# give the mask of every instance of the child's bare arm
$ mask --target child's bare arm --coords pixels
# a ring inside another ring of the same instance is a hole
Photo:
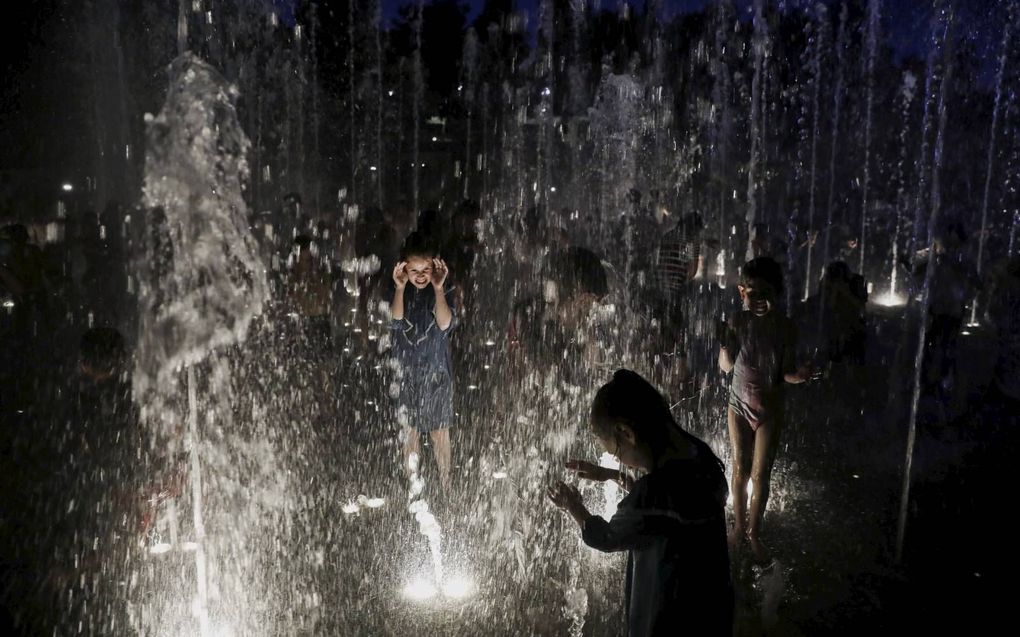
[[[452,323],[453,315],[445,296],[445,282],[448,273],[448,269],[445,263],[442,259],[433,259],[433,268],[432,283],[435,294],[435,317],[437,326],[443,331],[449,329]]]
[[[784,378],[785,382],[791,384],[800,384],[810,380],[813,374],[813,366],[809,363],[805,363],[799,367],[796,371],[785,373]]]
[[[404,318],[404,289],[408,279],[408,275],[406,271],[406,262],[402,261],[395,266],[393,273],[393,278],[395,285],[395,289],[393,301],[391,305],[391,317],[395,320],[400,320]]]
[[[718,359],[718,363],[721,370],[725,373],[730,373],[734,367],[736,355],[733,350],[736,340],[734,337],[732,327],[726,322],[720,321],[717,325],[717,339],[720,344],[720,349]]]
[[[734,362],[726,346],[724,345],[720,347],[718,359],[718,363],[721,370],[725,373],[730,373],[734,366]]]

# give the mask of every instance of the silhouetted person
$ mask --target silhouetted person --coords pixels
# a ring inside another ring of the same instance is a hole
[[[331,331],[330,315],[331,305],[331,281],[328,273],[322,265],[318,245],[307,235],[300,235],[294,239],[285,286],[287,308],[300,321],[305,335],[320,343],[328,341]]]
[[[865,323],[865,311],[867,295],[846,263],[837,260],[825,267],[817,296],[810,298],[805,306],[814,313],[807,318],[808,324],[803,327],[811,332],[818,331],[816,342],[819,360],[828,363],[839,363],[850,362],[859,364],[864,362],[866,332]]]
[[[585,544],[604,552],[628,551],[626,587],[628,637],[688,635],[729,637],[732,633],[733,599],[726,535],[725,507],[727,491],[723,466],[707,444],[681,429],[672,416],[667,400],[637,373],[621,369],[598,391],[592,404],[589,425],[601,448],[617,457],[622,465],[647,473],[635,482],[623,473],[574,459],[566,464],[582,478],[596,481],[617,480],[628,492],[610,521],[588,512],[577,489],[560,481],[549,490],[550,499],[579,524]]]
[[[746,262],[741,271],[741,282],[738,288],[744,309],[721,326],[719,364],[723,372],[732,374],[727,412],[728,427],[733,451],[732,491],[734,516],[732,539],[735,545],[747,537],[757,559],[765,561],[767,553],[761,541],[761,529],[769,493],[771,473],[785,419],[785,383],[800,384],[809,379],[811,372],[808,366],[797,367],[794,357],[796,349],[796,332],[793,322],[776,307],[783,288],[782,267],[771,258],[763,257]],[[753,480],[749,517],[747,513],[747,480]]]
[[[588,320],[594,305],[608,293],[608,279],[604,266],[596,254],[584,248],[572,247],[567,250],[550,255],[547,280],[541,293],[518,302],[513,309],[508,334],[508,347],[512,360],[528,369],[558,365],[568,381],[572,379],[590,363],[595,344],[589,332]]]
[[[952,221],[936,236],[932,258],[934,269],[931,274],[924,358],[923,380],[928,392],[951,392],[955,379],[956,363],[959,338],[967,305],[974,298],[979,286],[976,268],[966,251],[967,233],[962,223]],[[919,282],[925,278],[929,260],[929,248],[915,254],[912,270]]]
[[[473,300],[474,282],[474,265],[476,256],[481,247],[477,226],[482,216],[481,210],[476,202],[465,199],[453,212],[449,229],[439,250],[439,254],[453,272],[457,272],[459,294],[458,305],[466,315],[474,306]]]
[[[1020,375],[1020,255],[1014,255],[1007,263],[1005,268],[990,293],[985,314],[995,335],[996,350],[996,359],[993,378],[993,391],[1002,399],[1015,408],[1011,410],[1014,417],[1020,412]]]
[[[362,212],[358,219],[354,240],[354,255],[357,259],[356,279],[358,292],[357,303],[357,323],[367,340],[372,314],[377,303],[383,300],[391,277],[390,264],[399,261],[400,241],[396,227],[396,221],[391,210],[383,210],[376,207],[369,207]]]

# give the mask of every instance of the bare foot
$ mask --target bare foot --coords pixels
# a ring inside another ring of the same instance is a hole
[[[740,547],[742,543],[748,539],[744,527],[733,526],[728,536],[729,545],[731,552],[736,552]]]
[[[750,547],[756,563],[764,565],[772,562],[772,558],[770,553],[766,547],[757,536],[749,536]]]

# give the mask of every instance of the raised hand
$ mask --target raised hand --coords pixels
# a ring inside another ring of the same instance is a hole
[[[401,261],[394,267],[392,274],[394,282],[398,289],[403,289],[406,285],[409,279],[408,273],[406,269],[407,263],[406,261]]]
[[[564,464],[567,469],[575,472],[579,478],[598,482],[601,482],[613,479],[618,475],[618,472],[583,460],[571,459]]]
[[[555,484],[548,489],[548,496],[555,506],[565,511],[570,512],[579,510],[584,508],[581,496],[577,489],[560,481]]]
[[[444,260],[435,257],[432,261],[432,273],[431,282],[434,287],[438,289],[443,288],[449,272]]]

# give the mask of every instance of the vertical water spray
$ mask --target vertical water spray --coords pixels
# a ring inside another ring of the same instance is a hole
[[[210,590],[226,588],[222,570],[210,567],[206,507],[211,485],[202,486],[207,470],[220,471],[213,458],[239,451],[213,448],[237,437],[231,426],[229,366],[216,352],[245,339],[252,319],[259,314],[268,295],[265,271],[247,227],[247,207],[242,194],[249,170],[246,158],[250,143],[239,125],[234,105],[238,92],[207,64],[188,53],[173,62],[171,85],[159,116],[146,115],[147,135],[144,199],[154,243],[139,260],[139,334],[134,376],[134,395],[141,407],[141,417],[155,437],[173,446],[181,419],[187,422],[186,450],[189,456],[195,542],[196,594],[193,606],[201,635],[211,634]],[[223,442],[214,443],[202,434],[202,416],[226,434]],[[180,412],[180,369],[185,369],[186,413]],[[203,368],[208,394],[200,402],[198,368]],[[243,534],[242,511],[228,512],[238,524],[234,531]],[[232,604],[251,602],[243,593],[233,588]],[[273,471],[271,458],[264,458],[266,471]],[[240,618],[246,609],[236,608]]]
[[[423,41],[422,37],[424,16],[424,0],[417,0],[414,24],[414,35],[415,47],[413,55],[413,101],[412,109],[413,129],[412,152],[412,186],[413,210],[417,213],[420,208],[420,186],[419,182],[420,172],[420,128],[421,110],[424,93],[424,84],[421,49]]]
[[[986,171],[981,210],[980,230],[978,238],[978,248],[976,258],[976,271],[979,278],[982,272],[985,243],[987,230],[988,206],[995,160],[996,139],[1001,110],[1003,81],[1007,60],[1007,54],[1011,40],[1014,15],[1018,13],[1014,4],[1011,8],[1010,20],[1005,24],[999,59],[999,66],[996,77],[995,97],[990,127]],[[978,301],[976,297],[973,301],[970,324],[976,323]]]
[[[187,17],[188,7],[188,0],[178,0],[177,35],[177,47],[178,55],[183,55],[188,49],[188,21]]]
[[[896,217],[890,256],[890,278],[889,299],[891,303],[895,303],[898,298],[897,293],[899,262],[899,247],[903,226],[904,217],[908,207],[906,165],[908,150],[907,141],[910,129],[911,108],[917,89],[917,78],[911,72],[905,72],[902,85],[898,95],[901,122],[899,139],[900,155],[893,177],[893,183],[897,184],[896,207]]]
[[[828,16],[824,5],[818,4],[817,9],[817,23],[811,56],[812,100],[812,131],[810,157],[809,196],[807,223],[807,236],[805,264],[805,277],[803,299],[806,300],[810,295],[812,280],[812,268],[814,221],[816,204],[818,143],[820,136],[820,105],[822,62],[822,51],[827,48]]]
[[[554,144],[554,110],[556,86],[554,10],[551,0],[542,0],[539,6],[539,49],[537,53],[537,65],[536,80],[539,89],[539,93],[533,115],[537,128],[534,194],[534,204],[541,206],[548,212],[549,191],[552,186],[552,155]]]
[[[377,93],[376,106],[376,128],[375,132],[376,142],[376,172],[375,176],[376,186],[376,204],[381,210],[385,204],[384,197],[385,187],[384,178],[385,172],[383,140],[384,95],[385,91],[384,64],[382,41],[382,12],[380,0],[373,0],[371,13],[372,19],[371,24],[374,38],[375,52],[375,77]]]
[[[839,22],[836,40],[836,75],[833,93],[833,100],[831,120],[832,126],[829,166],[829,177],[825,233],[823,245],[823,266],[831,262],[831,232],[833,224],[833,214],[836,191],[836,179],[837,171],[836,160],[839,147],[839,132],[841,121],[842,106],[845,88],[845,62],[847,42],[848,9],[847,4],[843,2],[840,13]]]
[[[729,148],[732,129],[730,72],[726,60],[728,35],[732,29],[732,20],[733,7],[727,2],[719,2],[716,8],[712,65],[713,84],[712,101],[716,111],[715,127],[713,133],[713,176],[718,185],[718,250],[715,274],[718,278],[719,284],[724,286],[726,274],[726,256],[733,248],[727,238],[732,236],[728,231],[727,200],[735,195],[735,191],[731,192],[729,178]]]
[[[316,3],[309,3],[310,37],[311,85],[312,119],[312,154],[314,170],[314,188],[313,199],[316,211],[322,211],[321,193],[322,194],[321,166],[319,162],[320,152],[320,89],[318,60],[319,56],[318,37],[319,27]]]
[[[474,28],[469,28],[465,37],[463,52],[463,63],[464,69],[463,82],[460,90],[466,113],[465,136],[465,149],[463,163],[463,184],[462,197],[467,200],[470,195],[471,176],[473,161],[472,141],[474,121],[475,97],[477,89],[478,39]]]
[[[940,2],[936,7],[933,28],[932,47],[935,51],[942,49],[943,66],[937,105],[937,131],[932,160],[930,200],[930,215],[928,220],[927,245],[928,249],[926,269],[922,289],[922,296],[916,354],[913,369],[913,388],[898,521],[895,556],[898,563],[902,560],[905,540],[918,416],[927,331],[926,318],[930,304],[930,292],[936,266],[934,244],[935,230],[941,208],[941,169],[944,152],[945,132],[948,116],[947,102],[953,68],[951,31],[954,17],[952,10],[944,7]]]
[[[866,41],[865,78],[866,99],[865,114],[865,132],[863,176],[862,189],[862,206],[859,245],[859,260],[858,271],[863,274],[865,270],[865,257],[867,246],[868,219],[869,215],[873,116],[874,88],[874,74],[879,35],[881,0],[869,0]]]
[[[747,204],[746,221],[748,232],[748,239],[746,251],[746,260],[753,259],[754,253],[751,237],[752,230],[757,218],[758,174],[762,151],[761,122],[763,115],[763,87],[765,71],[768,29],[764,13],[764,0],[755,0],[754,7],[752,50],[754,58],[754,73],[752,81],[750,124],[750,156],[747,179]]]
[[[358,109],[355,88],[355,59],[357,47],[356,42],[354,0],[349,0],[348,5],[348,30],[347,34],[349,47],[347,56],[349,125],[349,153],[350,171],[348,189],[348,202],[358,202],[357,174],[358,168],[357,146],[357,131],[356,118]]]
[[[442,530],[434,515],[430,510],[428,503],[421,496],[424,489],[424,481],[420,474],[420,457],[416,454],[412,454],[408,459],[408,464],[410,472],[409,501],[408,509],[413,515],[418,525],[420,533],[425,536],[428,542],[432,562],[434,582],[437,589],[441,588],[445,580],[444,575],[442,551]]]

